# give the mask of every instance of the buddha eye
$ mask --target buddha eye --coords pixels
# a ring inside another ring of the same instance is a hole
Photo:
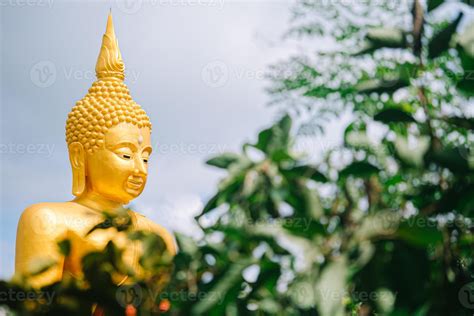
[[[143,161],[144,163],[148,163],[148,159],[146,158],[144,158]]]
[[[114,151],[114,152],[116,155],[122,159],[127,160],[132,160],[134,156],[134,151],[128,148],[119,148]]]

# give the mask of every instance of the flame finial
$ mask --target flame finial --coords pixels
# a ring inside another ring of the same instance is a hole
[[[98,58],[96,66],[96,74],[98,79],[100,80],[108,78],[109,79],[117,79],[123,81],[125,76],[124,73],[124,65],[119,48],[118,44],[118,40],[116,39],[112,17],[112,13],[109,12],[107,23],[106,31],[103,37],[102,44]]]

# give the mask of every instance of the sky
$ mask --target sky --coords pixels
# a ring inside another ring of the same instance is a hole
[[[204,164],[205,160],[222,152],[237,151],[244,142],[253,141],[258,131],[272,123],[277,116],[276,110],[268,106],[269,98],[264,89],[269,83],[263,78],[268,65],[285,58],[298,49],[297,44],[280,40],[289,25],[291,3],[284,1],[261,1],[193,0],[115,1],[0,0],[1,23],[0,96],[1,100],[0,157],[1,180],[0,185],[0,278],[9,278],[14,270],[14,255],[16,228],[22,210],[33,203],[71,200],[71,174],[64,134],[65,121],[72,106],[85,95],[95,78],[95,65],[110,8],[113,14],[115,29],[126,70],[126,82],[135,101],[143,106],[153,123],[152,139],[154,150],[149,166],[148,183],[142,195],[133,201],[133,208],[171,230],[193,235],[199,234],[193,218],[215,191],[218,180],[225,174]]]

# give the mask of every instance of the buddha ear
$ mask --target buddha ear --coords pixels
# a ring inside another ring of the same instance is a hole
[[[86,181],[85,154],[84,148],[82,144],[78,142],[74,142],[69,145],[69,156],[72,169],[73,181],[72,191],[73,195],[78,196],[82,195],[85,190]]]

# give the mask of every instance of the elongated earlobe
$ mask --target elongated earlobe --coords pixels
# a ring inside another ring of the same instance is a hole
[[[78,142],[74,142],[69,145],[69,156],[72,169],[72,176],[73,180],[72,191],[73,195],[78,196],[82,195],[85,190],[86,183],[85,160],[85,154],[84,149],[82,144]]]

